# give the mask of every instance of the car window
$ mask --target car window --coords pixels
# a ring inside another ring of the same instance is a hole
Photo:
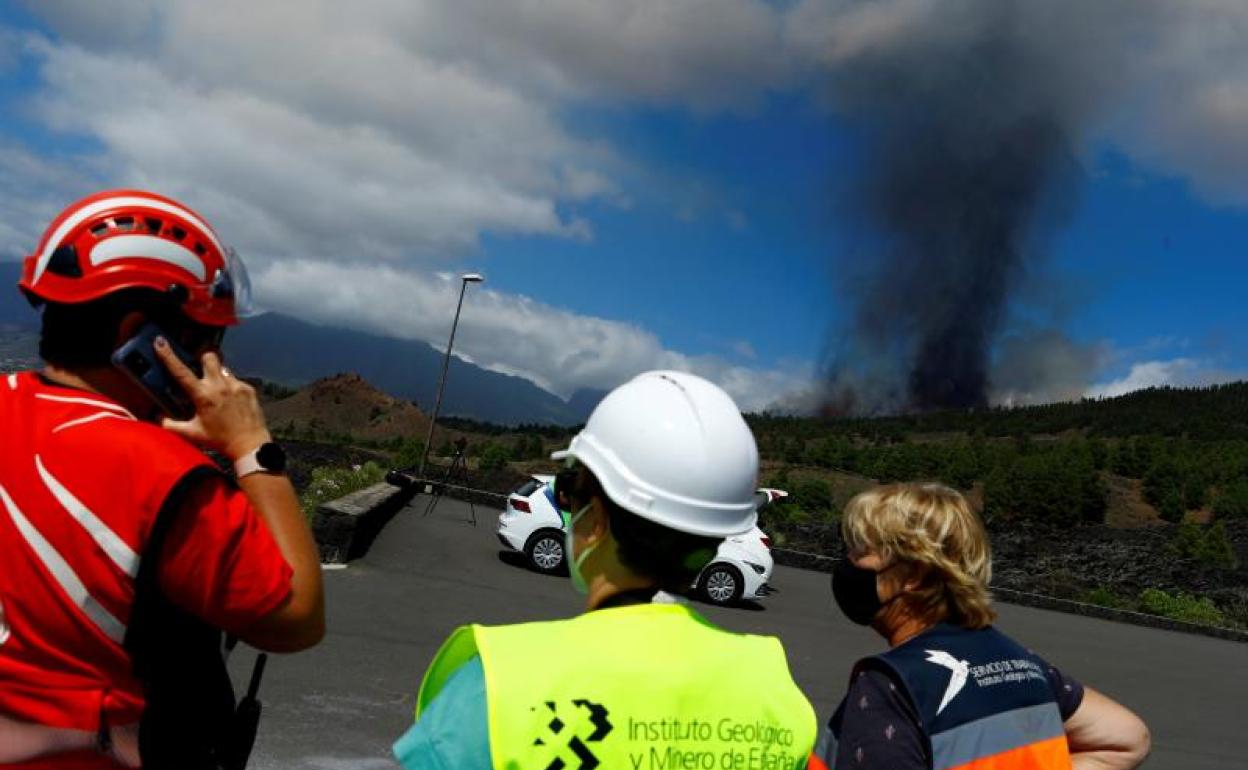
[[[538,489],[543,483],[535,479],[530,479],[525,482],[512,493],[515,495],[524,498],[526,498]]]

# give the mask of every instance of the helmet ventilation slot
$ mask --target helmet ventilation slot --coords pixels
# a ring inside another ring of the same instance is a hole
[[[47,272],[66,277],[77,278],[82,276],[83,272],[79,262],[76,249],[72,244],[65,244],[57,248],[53,253],[47,265]]]

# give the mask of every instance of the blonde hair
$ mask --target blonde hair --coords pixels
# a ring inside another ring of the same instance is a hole
[[[898,563],[910,571],[909,579],[919,579],[920,585],[904,597],[918,615],[931,622],[948,621],[971,629],[989,626],[995,618],[988,587],[991,577],[991,558],[989,542],[983,524],[962,494],[944,485],[932,483],[899,483],[862,492],[847,503],[841,525],[843,537],[849,550],[878,554],[886,564]]]

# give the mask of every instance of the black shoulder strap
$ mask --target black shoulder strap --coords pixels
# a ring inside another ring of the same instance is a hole
[[[193,468],[174,485],[159,511],[144,549],[135,585],[135,599],[124,643],[143,688],[147,705],[140,723],[139,748],[144,770],[186,769],[191,770],[217,770],[220,766],[220,756],[228,742],[235,705],[234,692],[222,654],[222,633],[169,601],[159,585],[159,566],[165,540],[178,515],[196,515],[184,506],[191,491],[210,478],[228,478],[217,468],[207,465]]]

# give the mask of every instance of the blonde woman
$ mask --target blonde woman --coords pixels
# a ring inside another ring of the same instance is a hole
[[[848,503],[841,525],[849,556],[833,570],[833,593],[839,607],[850,621],[870,626],[889,642],[889,650],[858,662],[852,671],[848,692],[822,734],[811,767],[871,770],[944,770],[951,767],[981,770],[1048,770],[1052,768],[1130,769],[1141,763],[1149,751],[1149,731],[1136,715],[1107,697],[1075,681],[992,626],[995,616],[987,586],[991,575],[990,548],[983,525],[962,495],[943,485],[910,483],[882,487],[860,494]]]

